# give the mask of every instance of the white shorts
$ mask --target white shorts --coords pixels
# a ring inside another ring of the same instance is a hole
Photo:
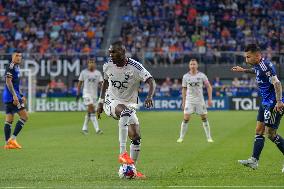
[[[94,105],[95,108],[97,104],[97,98],[94,98],[90,96],[84,96],[83,99],[83,101],[86,106],[90,105]]]
[[[115,108],[118,106],[116,105],[122,104],[129,108],[129,109],[136,110],[137,108],[137,104],[135,103],[128,102],[124,102],[107,97],[107,94],[106,96],[103,108],[105,112],[108,115],[106,116],[110,116],[116,119],[118,119],[118,118],[115,113]]]
[[[191,114],[195,113],[199,115],[202,115],[207,114],[207,109],[205,103],[195,104],[197,103],[187,103],[186,101],[184,109],[184,114]]]

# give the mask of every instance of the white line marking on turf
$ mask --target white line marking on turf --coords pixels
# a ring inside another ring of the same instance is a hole
[[[284,188],[284,186],[136,186],[134,187],[141,188],[249,188],[247,187],[254,188]],[[74,186],[75,187],[70,186],[66,186],[66,188],[98,188],[132,188],[135,186],[99,186],[93,185],[95,186],[86,186],[82,187]],[[11,188],[18,189],[34,188],[38,188],[38,187],[26,187],[22,186],[14,187],[10,186],[12,187],[0,187],[2,189],[13,189]],[[41,188],[47,189],[56,188],[65,188],[64,186],[54,187],[43,187],[39,186],[40,189]]]

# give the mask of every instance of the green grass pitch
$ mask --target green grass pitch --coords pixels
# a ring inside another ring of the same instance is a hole
[[[119,149],[117,121],[104,115],[99,124],[105,134],[99,136],[95,134],[93,127],[89,124],[90,135],[84,136],[80,132],[85,112],[55,113],[32,113],[29,120],[18,138],[19,143],[24,147],[20,150],[8,150],[0,149],[0,188],[10,187],[59,188],[139,188],[196,187],[213,186],[217,187],[234,186],[259,186],[265,188],[272,186],[284,187],[284,174],[280,172],[284,161],[283,156],[272,142],[267,139],[265,145],[258,170],[251,170],[238,164],[236,160],[246,158],[251,155],[255,124],[256,112],[232,111],[217,112],[219,111],[208,112],[214,143],[207,143],[199,116],[193,116],[190,122],[189,131],[183,143],[181,144],[176,143],[182,118],[182,112],[138,112],[142,133],[142,146],[141,157],[136,168],[147,175],[147,180],[120,180],[117,174],[119,165],[117,159]],[[278,132],[284,136],[284,120]],[[3,130],[0,137],[4,141]],[[1,123],[3,123],[4,116],[1,116]]]

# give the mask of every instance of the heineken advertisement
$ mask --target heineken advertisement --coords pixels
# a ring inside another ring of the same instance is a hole
[[[37,98],[36,101],[35,107],[35,111],[85,111],[86,109],[86,107],[83,102],[81,98],[79,101],[80,102],[76,102],[75,98]]]
[[[66,97],[62,98],[37,98],[35,105],[35,111],[86,111],[86,107],[83,102],[83,98],[78,101],[80,102],[76,102],[75,97]],[[257,110],[259,106],[259,99],[254,97],[241,97],[237,98],[233,97],[221,97],[217,98],[214,98],[212,103],[214,103],[212,107],[208,108],[208,110]],[[182,102],[181,97],[155,97],[153,102],[154,107],[150,109],[147,109],[143,106],[144,98],[139,99],[138,109],[142,111],[172,111],[170,110],[177,111],[177,110],[181,111],[181,106]]]

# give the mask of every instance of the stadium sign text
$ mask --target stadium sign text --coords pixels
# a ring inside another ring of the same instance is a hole
[[[25,69],[30,69],[32,70],[31,74],[33,75],[31,76],[42,76],[40,77],[49,76],[55,77],[58,76],[66,76],[71,73],[75,73],[75,76],[79,76],[80,72],[80,59],[77,59],[72,62],[66,59],[59,59],[55,61],[51,62],[52,61],[43,59],[38,62],[34,60],[26,59],[24,62],[23,66],[20,68]],[[10,64],[9,63],[9,60],[0,60],[0,69],[5,69],[6,65]]]
[[[247,97],[249,98],[232,98],[232,105],[231,109],[236,110],[258,110],[259,108],[257,98]]]
[[[86,108],[82,101],[79,101],[78,103],[75,101],[60,100],[57,98],[51,98],[51,100],[43,98],[39,98],[37,99],[36,100],[36,111],[85,111],[86,109]]]

